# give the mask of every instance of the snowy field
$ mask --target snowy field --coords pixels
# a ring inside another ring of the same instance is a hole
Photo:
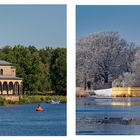
[[[112,88],[107,89],[97,90],[94,91],[96,95],[103,96],[111,96],[112,90]]]

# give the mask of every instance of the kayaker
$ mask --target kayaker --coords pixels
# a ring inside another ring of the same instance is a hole
[[[38,105],[36,109],[36,111],[42,111],[43,109],[40,105],[40,103],[38,103]]]
[[[40,103],[39,102],[37,108],[41,107],[40,106]]]

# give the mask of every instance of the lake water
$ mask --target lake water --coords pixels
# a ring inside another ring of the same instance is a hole
[[[84,98],[80,98],[82,99],[77,99],[76,116],[76,134],[79,135],[139,135],[140,133],[140,98],[127,98],[114,100],[110,99],[104,99]],[[129,122],[128,120],[132,121],[132,119],[134,123],[124,123],[125,122]],[[112,120],[114,121],[109,121]],[[125,120],[124,122],[122,121]]]
[[[41,103],[41,107],[42,106],[44,110],[42,112],[38,112],[35,110],[37,105],[38,104],[29,104],[19,105],[1,106],[0,109],[0,135],[3,136],[65,136],[66,134],[66,104],[53,104]]]

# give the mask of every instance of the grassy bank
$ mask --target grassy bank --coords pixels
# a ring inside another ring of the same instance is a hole
[[[67,97],[65,96],[58,96],[52,95],[54,96],[49,96],[35,95],[23,95],[23,97],[18,100],[20,101],[16,101],[6,100],[5,99],[0,97],[0,105],[16,104],[21,104],[32,103],[36,103],[40,102],[40,103],[44,102],[49,103],[51,102],[51,99],[59,99],[61,103],[66,103],[67,101]]]

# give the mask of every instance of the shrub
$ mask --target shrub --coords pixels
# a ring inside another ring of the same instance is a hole
[[[0,97],[0,105],[4,105],[7,104],[5,99]]]

